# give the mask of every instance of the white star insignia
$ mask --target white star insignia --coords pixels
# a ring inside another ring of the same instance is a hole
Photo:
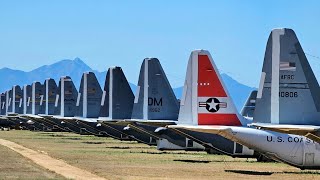
[[[216,108],[219,103],[215,103],[213,99],[212,101],[213,102],[207,103],[210,107],[209,106],[209,110],[214,109],[216,111],[218,110]]]

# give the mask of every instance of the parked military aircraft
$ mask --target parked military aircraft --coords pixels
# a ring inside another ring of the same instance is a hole
[[[131,135],[135,138],[143,134],[144,139],[141,137],[137,140],[144,143],[151,145],[156,145],[160,137],[153,133],[156,128],[167,125],[176,123],[178,117],[179,107],[179,103],[161,66],[160,61],[156,58],[146,58],[141,65],[137,89],[134,102],[133,110],[132,114],[131,119],[127,119],[119,122],[126,126],[125,132]],[[126,125],[130,124],[130,126]]]
[[[202,50],[196,50],[191,53],[188,64],[183,92],[180,104],[180,110],[179,114],[178,125],[237,125],[246,124],[252,121],[243,117],[239,114],[233,114],[237,111],[228,93],[225,89],[220,77],[215,66],[211,63],[212,59],[208,51]],[[185,138],[184,142],[189,142],[187,147],[191,145],[195,142],[205,147],[207,152],[218,152],[235,157],[259,157],[260,155],[252,150],[235,142],[218,135],[214,135],[207,133],[186,130],[184,129],[174,129],[159,128],[156,131],[162,134],[167,134],[167,132],[173,132],[179,134]]]
[[[262,74],[253,118],[255,122],[260,122],[272,124],[300,124],[319,125],[319,115],[320,88],[299,42],[293,30],[289,29],[276,29],[271,32],[268,40]],[[257,151],[273,159],[304,169],[320,169],[320,159],[319,144],[305,137],[296,135],[280,133],[272,131],[245,127],[248,123],[244,121],[242,117],[235,112],[232,113],[222,114],[220,118],[214,118],[231,126],[218,126],[210,125],[206,123],[201,125],[183,125],[169,126],[169,128],[180,130],[189,130],[197,132],[202,132],[221,135],[228,139],[239,143]],[[215,98],[220,101],[205,106],[213,111],[212,114],[219,112],[222,107],[228,107],[229,103],[225,104],[221,104],[222,100],[220,97],[214,96],[210,98]],[[218,72],[212,60],[211,60],[214,70]],[[223,94],[223,88],[219,88],[219,92]]]

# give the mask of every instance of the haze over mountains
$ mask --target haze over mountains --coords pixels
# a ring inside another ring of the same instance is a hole
[[[58,85],[60,77],[68,75],[72,78],[76,87],[79,88],[81,77],[83,72],[90,71],[94,72],[96,75],[98,80],[103,88],[106,74],[106,71],[100,72],[93,70],[87,65],[79,58],[76,58],[73,60],[66,59],[50,65],[45,65],[31,71],[27,72],[19,70],[15,70],[7,68],[0,69],[0,78],[1,76],[0,85],[0,92],[4,92],[9,89],[11,89],[13,85],[18,85],[22,86],[26,84],[30,84],[35,81],[43,83],[46,78],[51,78],[55,79]],[[222,74],[222,78],[227,86],[228,90],[232,97],[238,110],[242,110],[241,109],[247,97],[251,91],[255,89],[240,83],[235,80],[227,74]],[[181,97],[183,87],[181,86],[173,89],[178,99]],[[134,93],[136,89],[135,82],[130,82],[130,85]],[[137,69],[137,73],[139,73],[139,69]]]

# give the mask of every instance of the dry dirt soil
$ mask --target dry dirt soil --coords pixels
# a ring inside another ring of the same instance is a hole
[[[13,130],[11,131],[0,131],[0,138],[14,142],[25,147],[65,162],[72,166],[82,169],[100,177],[108,179],[212,179],[239,179],[239,178],[252,179],[320,179],[320,171],[301,170],[282,163],[259,163],[254,159],[244,159],[236,158],[220,155],[209,155],[204,152],[164,151],[159,151],[154,147],[129,141],[120,141],[108,138],[89,136],[82,136],[72,133],[50,132],[37,132]],[[0,158],[0,179],[15,178],[44,179],[63,179],[64,177],[47,170],[40,166],[25,158],[19,154],[3,146],[0,146],[1,155]]]

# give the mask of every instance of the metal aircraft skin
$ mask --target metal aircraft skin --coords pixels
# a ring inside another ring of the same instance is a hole
[[[42,117],[38,115],[40,114],[44,114],[46,110],[42,107],[46,104],[45,91],[45,85],[40,83],[41,82],[33,82],[32,85],[25,85],[22,90],[22,102],[21,100],[22,108],[22,113],[18,113],[18,116],[21,122],[21,125],[31,130],[44,130],[42,131],[52,130],[53,126],[55,126],[51,123],[49,123]]]
[[[118,116],[124,113],[116,110],[119,109],[113,105],[112,107],[107,106],[115,111],[107,115],[108,117],[103,118],[103,116],[98,119],[102,120],[102,125],[112,127],[130,136],[130,138],[149,145],[156,145],[157,137],[148,133],[142,133],[136,129],[136,125],[152,124],[155,125],[163,124],[163,126],[174,123],[177,119],[179,106],[177,100],[165,75],[158,59],[154,58],[145,58],[141,66],[136,96],[134,97],[132,92],[132,100],[131,104],[132,110],[126,118]],[[126,88],[120,88],[121,83],[119,83],[119,78],[124,77],[123,73],[114,74],[116,69],[110,71],[110,73],[106,81],[105,90],[110,97],[105,98],[110,104],[121,99],[127,102],[128,98],[116,96],[121,92],[126,89],[131,92],[131,90],[128,84]],[[150,131],[152,132],[160,126],[156,126]],[[121,103],[124,105],[129,103]],[[128,124],[132,125],[129,128]]]
[[[300,44],[293,30],[284,28],[286,29],[276,29],[271,32],[268,40],[259,89],[257,96],[253,120],[256,123],[264,123],[265,126],[277,126],[281,127],[284,124],[294,125],[298,127],[304,125],[318,125],[317,119],[319,119],[319,97],[320,93],[319,86]],[[273,131],[246,127],[247,123],[241,123],[242,126],[231,126],[235,121],[224,116],[222,120],[230,122],[230,126],[204,125],[183,125],[169,126],[169,128],[180,130],[181,129],[220,135],[228,139],[260,152],[266,156],[302,169],[320,169],[320,156],[319,143],[303,136],[281,133]],[[243,119],[234,112],[232,116],[237,116],[240,123]]]
[[[82,76],[80,86],[75,105],[75,109],[76,108],[74,117],[71,119],[67,119],[63,120],[64,125],[68,127],[73,129],[76,133],[85,134],[89,134],[93,135],[102,136],[99,131],[95,126],[94,122],[96,122],[99,116],[101,99],[102,95],[102,91],[99,83],[94,73],[92,72],[84,72]]]
[[[254,113],[256,104],[257,92],[258,92],[257,90],[253,90],[250,94],[242,109],[240,114],[246,118],[248,119],[252,119],[253,120]]]
[[[117,125],[121,124],[124,128],[124,132],[134,139],[142,143],[150,145],[157,145],[157,148],[161,150],[167,149],[174,150],[181,150],[186,149],[186,138],[178,134],[173,132],[169,134],[156,134],[154,131],[160,127],[164,127],[171,124],[176,124],[179,110],[179,103],[173,91],[159,60],[156,58],[145,58],[141,66],[137,89],[134,101],[133,110],[131,118],[121,121],[117,121]],[[204,150],[203,146],[199,145],[195,147],[188,147],[189,149],[200,150]],[[171,143],[168,138],[169,138],[176,143]]]
[[[175,96],[170,84],[162,67],[159,60],[156,58],[145,58],[141,65],[138,83],[134,101],[133,110],[132,114],[131,119],[127,119],[121,123],[127,126],[125,129],[125,132],[135,137],[139,134],[143,134],[147,137],[143,143],[151,145],[155,145],[159,142],[160,137],[154,133],[157,128],[172,124],[176,124],[178,116],[179,108],[179,103]]]
[[[246,124],[252,122],[250,118],[245,118],[238,114],[234,114],[237,110],[230,97],[227,91],[224,90],[224,85],[219,74],[216,73],[217,71],[216,67],[212,65],[212,59],[208,51],[204,50],[196,50],[191,53],[188,64],[183,92],[180,104],[180,109],[178,121],[177,125],[237,125]],[[157,131],[173,131],[183,136],[192,142],[192,141],[204,146],[208,152],[217,152],[235,157],[253,157],[258,158],[260,157],[259,153],[255,152],[247,147],[241,145],[233,141],[231,141],[221,136],[208,133],[192,131],[185,129],[167,129]]]
[[[141,133],[147,134],[157,141],[157,149],[162,150],[177,150],[200,151],[205,150],[210,153],[216,153],[218,152],[240,157],[259,157],[259,155],[245,147],[230,141],[222,137],[214,137],[210,134],[200,133],[193,132],[193,137],[186,136],[188,137],[186,139],[185,134],[168,129],[164,128],[164,125],[169,125],[170,121],[163,121],[161,124],[161,120],[155,121],[151,119],[146,119],[144,123],[140,121],[134,123],[128,124],[128,127],[137,131]],[[247,104],[247,112],[246,116],[252,116],[252,112],[254,107],[254,102],[249,102],[254,100],[254,96],[256,96],[256,90],[250,97]],[[164,84],[156,81],[146,82],[145,81],[143,85],[139,79],[139,86],[144,88],[146,84],[149,89],[153,88],[158,84]],[[147,93],[141,93],[139,98],[142,99],[141,97],[148,97],[154,100],[153,93],[150,94],[149,97]],[[179,116],[179,121],[174,120],[173,123],[180,123],[185,117],[180,117],[182,115],[180,112]],[[144,72],[147,66],[143,64],[140,72]],[[162,70],[161,65],[158,63],[158,69]],[[187,76],[190,76],[191,71],[187,71]],[[162,76],[166,79],[164,72],[162,71]],[[171,90],[170,84],[167,83],[170,88],[166,88]],[[187,98],[192,98],[189,94]],[[144,74],[140,73],[140,77]],[[199,71],[195,71],[196,74]],[[166,103],[164,106],[168,106]],[[158,124],[154,123],[158,121]],[[193,138],[195,136],[198,138]],[[187,67],[190,69],[190,66]],[[202,140],[205,139],[205,142]],[[156,72],[152,72],[156,74]],[[138,95],[135,97],[139,97]],[[212,146],[212,142],[214,142]]]
[[[20,86],[14,85],[11,90],[7,91],[6,97],[6,101],[5,106],[6,106],[6,110],[5,115],[6,113],[6,119],[14,123],[15,127],[19,127],[18,126],[22,127],[26,129],[34,130],[36,129],[41,130],[43,129],[43,125],[39,124],[35,124],[34,122],[30,120],[25,118],[23,115],[24,109],[25,109],[23,101],[24,97],[24,92],[21,88]],[[31,90],[31,86],[29,86],[30,88]],[[30,93],[31,95],[31,91],[30,89]]]
[[[107,72],[100,105],[101,105],[98,119],[96,125],[97,129],[105,133],[109,136],[121,140],[132,140],[128,136],[123,130],[124,126],[115,124],[113,124],[120,120],[131,117],[134,99],[134,95],[127,80],[123,71],[121,67],[110,67]]]
[[[15,128],[17,124],[15,120],[16,119],[9,118],[7,117],[8,111],[6,110],[8,110],[7,106],[8,102],[7,99],[9,96],[9,91],[4,92],[6,93],[1,93],[0,104],[1,105],[0,108],[1,112],[0,117],[0,126],[2,127],[6,127]]]
[[[89,109],[83,109],[82,103],[80,107],[81,96],[85,93],[78,93],[72,80],[69,76],[65,76],[60,78],[58,89],[56,96],[55,105],[55,110],[54,114],[59,114],[48,118],[59,124],[67,130],[75,133],[86,134],[96,134],[97,132],[93,129],[91,129],[92,132],[88,132],[89,127],[83,127],[83,125],[78,123],[76,116],[82,116],[82,111],[85,111]],[[83,88],[84,79],[86,79],[88,75],[91,76],[93,75],[95,79],[94,73],[83,73],[81,81],[80,90],[84,90],[86,88]],[[93,88],[90,87],[86,89],[92,90]],[[98,86],[97,90],[93,92],[99,92]],[[85,104],[87,102],[82,100]],[[86,93],[88,96],[88,91]],[[93,110],[96,111],[96,109]],[[88,99],[87,100],[88,103]]]
[[[34,117],[34,121],[41,122],[45,124],[50,126],[51,129],[56,127],[61,130],[67,131],[76,132],[77,128],[72,129],[62,121],[66,119],[71,119],[75,114],[76,109],[75,105],[76,101],[77,91],[73,83],[71,78],[68,76],[64,76],[60,78],[58,89],[53,79],[47,79],[42,87],[42,93],[41,95],[43,99],[41,105],[39,103],[39,110],[35,112],[34,108],[32,108],[32,116],[28,117]]]

